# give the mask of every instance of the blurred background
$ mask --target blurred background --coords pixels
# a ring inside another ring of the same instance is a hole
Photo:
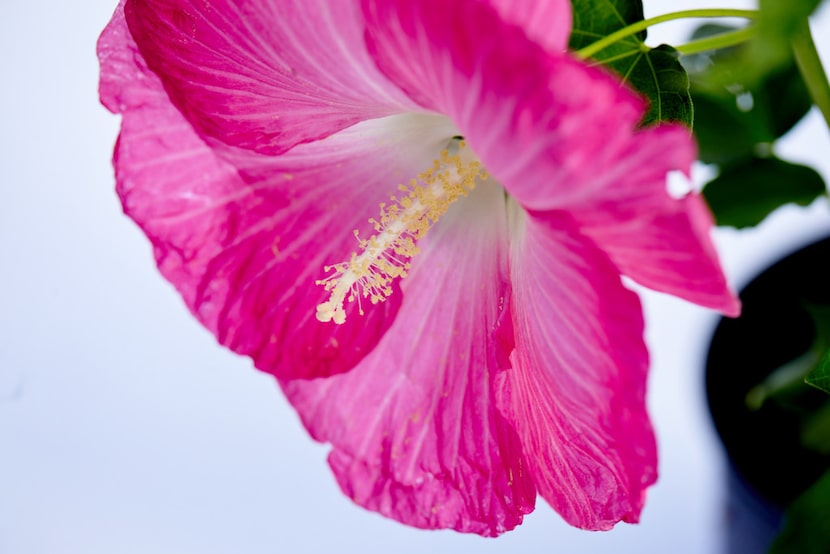
[[[520,528],[498,539],[413,530],[356,507],[338,491],[325,462],[326,447],[312,442],[270,378],[253,370],[251,363],[224,350],[192,319],[174,291],[156,272],[147,240],[122,213],[115,194],[110,158],[120,121],[98,104],[95,43],[117,0],[87,0],[82,3],[0,0],[0,313],[0,554],[194,553],[359,552],[665,552],[695,554],[715,552],[729,522],[724,506],[724,462],[706,411],[702,377],[707,342],[716,323],[716,314],[658,294],[643,292],[653,364],[649,401],[660,447],[660,481],[652,489],[640,525],[621,525],[606,534],[571,529],[542,501]],[[779,256],[809,241],[830,234],[830,213],[825,199],[807,208],[783,208],[758,228],[749,231],[717,230],[716,237],[730,281],[738,288]],[[785,158],[812,165],[830,179],[830,134],[815,109],[777,148]],[[665,2],[645,0],[646,16],[695,7],[753,7],[753,2],[696,0]],[[696,23],[682,22],[652,28],[648,44],[683,42]],[[813,33],[825,62],[830,59],[830,16],[826,7],[813,20]]]

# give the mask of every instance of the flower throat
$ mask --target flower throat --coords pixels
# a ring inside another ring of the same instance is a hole
[[[354,230],[361,252],[352,252],[350,259],[324,268],[331,275],[315,282],[331,293],[329,300],[318,305],[316,316],[321,322],[333,321],[337,324],[344,324],[346,317],[344,301],[358,301],[359,314],[364,315],[360,298],[366,298],[373,304],[383,301],[392,294],[392,280],[406,276],[411,265],[410,259],[420,251],[417,242],[448,209],[453,202],[474,189],[477,178],[486,179],[486,174],[478,160],[464,161],[461,154],[466,145],[461,140],[454,155],[444,149],[429,169],[410,180],[409,185],[399,185],[398,190],[406,194],[401,197],[391,196],[392,204],[380,203],[380,219],[369,219],[376,232],[368,239],[360,239],[358,230]]]

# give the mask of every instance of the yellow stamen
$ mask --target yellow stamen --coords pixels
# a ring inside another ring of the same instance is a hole
[[[376,233],[368,239],[361,239],[356,229],[354,233],[362,250],[360,254],[352,252],[350,260],[323,268],[332,274],[316,283],[331,292],[329,300],[317,306],[316,318],[322,322],[334,321],[337,325],[345,322],[344,302],[357,300],[360,314],[364,314],[360,298],[367,298],[374,304],[383,301],[392,294],[391,284],[394,279],[405,277],[410,267],[410,259],[420,251],[416,243],[449,208],[452,202],[474,190],[476,178],[486,179],[486,175],[478,161],[463,161],[460,151],[465,146],[461,141],[458,152],[451,155],[448,150],[443,150],[433,166],[410,181],[409,185],[399,185],[397,189],[407,194],[399,198],[393,195],[391,204],[380,203],[380,220],[370,219]]]

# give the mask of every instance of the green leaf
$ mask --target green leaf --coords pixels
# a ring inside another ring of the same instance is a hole
[[[647,125],[663,121],[679,121],[691,127],[693,119],[693,111],[686,71],[680,63],[677,51],[666,44],[652,49],[643,44],[647,33],[642,32],[623,39],[596,54],[593,59],[617,73],[624,81],[649,99],[649,109],[641,124]],[[574,50],[584,48],[611,33],[643,19],[642,3],[638,0],[634,1],[616,0],[573,0],[574,24],[569,46]]]
[[[752,83],[742,82],[734,70],[734,58],[743,56],[748,46],[740,46],[709,54],[699,54],[684,58],[683,62],[688,71],[691,85],[691,93],[696,109],[694,130],[700,146],[700,160],[708,163],[729,164],[752,156],[758,145],[768,145],[791,129],[811,109],[812,101],[797,67],[791,58],[784,64],[757,77]],[[728,27],[709,24],[699,27],[692,38],[697,38],[732,30]],[[724,85],[723,80],[732,84]]]
[[[694,115],[692,100],[689,91],[689,81],[685,70],[679,62],[679,54],[672,46],[661,45],[655,48],[650,49],[633,60],[628,68],[627,81],[636,89],[650,99],[650,108],[642,122],[645,125],[666,121],[674,121],[681,122],[691,127],[693,123]]]
[[[570,41],[570,47],[575,50],[580,49],[591,44],[613,32],[644,19],[642,3],[640,0],[572,0],[573,16],[573,29]],[[627,43],[635,47],[646,39],[646,32],[644,31],[636,35],[623,39],[620,43]]]
[[[783,529],[774,542],[770,550],[770,554],[827,554],[830,550],[830,487],[830,471],[828,471],[812,486],[790,505],[785,514],[785,521]]]
[[[817,7],[821,0],[759,0],[759,15],[756,21],[757,33],[749,42],[722,61],[712,77],[723,86],[729,86],[738,83],[752,87],[766,77],[770,72],[774,72],[792,62],[792,39],[801,24]]]
[[[822,390],[830,395],[830,350],[826,350],[817,366],[805,377],[805,382],[810,385]]]
[[[787,62],[792,57],[791,46],[791,39],[796,32],[799,26],[814,10],[820,4],[821,0],[759,0],[760,17],[758,21],[759,34],[749,43],[747,52],[743,59],[745,70],[761,75],[765,73],[766,68],[777,66]]]
[[[751,111],[745,111],[739,108],[737,95],[713,95],[696,92],[693,86],[692,95],[695,108],[694,131],[699,147],[699,159],[706,163],[728,164],[753,157],[757,144],[770,144],[775,138],[763,119],[755,116]]]
[[[773,157],[767,158],[754,157],[742,163],[726,167],[719,176],[707,184],[703,189],[703,193],[715,216],[716,224],[741,228],[757,225],[770,213],[784,204],[793,203],[803,206],[808,205],[825,191],[825,184],[821,176],[811,168],[786,162]]]
[[[782,137],[809,112],[814,103],[798,68],[794,62],[790,62],[776,72],[768,74],[759,87],[753,91],[758,106],[764,109],[768,115],[772,125],[771,130],[776,137]]]

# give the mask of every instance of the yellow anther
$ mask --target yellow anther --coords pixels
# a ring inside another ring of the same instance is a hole
[[[391,196],[392,203],[380,203],[380,218],[368,220],[377,233],[366,239],[361,239],[356,229],[354,233],[362,250],[360,254],[353,252],[350,259],[324,268],[331,275],[316,282],[331,293],[328,301],[317,306],[317,319],[323,322],[345,323],[344,301],[358,301],[359,314],[364,314],[360,298],[366,298],[373,304],[384,301],[392,292],[391,284],[395,278],[405,278],[410,267],[410,259],[420,251],[416,243],[448,209],[453,202],[473,190],[478,178],[484,179],[485,173],[479,161],[463,161],[461,151],[466,145],[461,141],[457,152],[452,154],[447,150],[443,150],[432,166],[406,185],[398,185],[398,190],[407,194],[401,197]]]

